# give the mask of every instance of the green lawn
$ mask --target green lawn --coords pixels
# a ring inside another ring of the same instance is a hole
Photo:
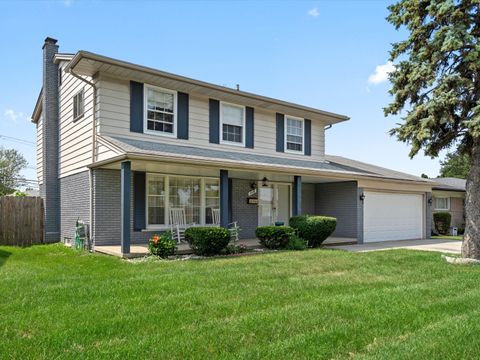
[[[23,249],[0,246],[0,359],[115,359],[138,358],[156,359],[211,358],[275,359],[288,358],[357,358],[398,359],[477,358],[480,351],[480,267],[447,265],[438,253],[398,250],[367,253],[350,253],[332,250],[314,250],[299,252],[282,252],[243,257],[208,260],[131,263],[108,256],[77,253],[60,245],[48,245]]]

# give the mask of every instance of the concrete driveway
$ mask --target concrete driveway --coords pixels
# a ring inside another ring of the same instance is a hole
[[[344,250],[354,252],[361,252],[378,251],[396,249],[405,249],[429,251],[433,251],[445,253],[461,254],[461,249],[462,241],[458,240],[442,239],[426,239],[422,240],[409,240],[389,241],[360,244],[346,245],[330,246],[326,246],[326,248]]]

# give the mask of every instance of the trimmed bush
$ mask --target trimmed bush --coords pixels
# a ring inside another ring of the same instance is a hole
[[[435,228],[439,234],[446,235],[448,234],[451,223],[451,214],[446,212],[439,212],[433,214],[433,217]]]
[[[336,227],[336,218],[323,216],[303,215],[297,216],[291,218],[289,223],[291,227],[295,228],[298,232],[299,236],[308,242],[308,247],[317,247],[321,245],[325,239],[326,239],[332,234]]]
[[[256,236],[261,244],[267,248],[272,249],[281,249],[286,247],[290,240],[295,234],[295,230],[293,228],[286,226],[262,226],[256,228]]]
[[[190,227],[185,232],[185,238],[188,243],[195,254],[205,256],[209,256],[219,254],[228,244],[230,240],[230,233],[227,229],[220,227]]]
[[[297,215],[299,216],[294,216],[289,219],[289,226],[295,229],[299,229],[302,223],[304,223],[309,216],[310,215]]]
[[[160,235],[154,234],[149,240],[148,248],[151,254],[162,258],[166,258],[174,254],[176,250],[176,241],[174,240],[170,231],[167,231]]]

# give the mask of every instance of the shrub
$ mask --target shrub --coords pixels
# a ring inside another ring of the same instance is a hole
[[[228,244],[230,240],[230,233],[227,229],[220,227],[190,227],[185,232],[185,239],[189,244],[194,253],[198,255],[209,256],[219,254]]]
[[[297,215],[299,216],[294,216],[289,219],[289,226],[295,229],[299,229],[302,223],[304,223],[309,216],[310,215]]]
[[[285,248],[289,241],[290,241],[291,237],[295,235],[295,231],[293,228],[286,226],[262,226],[256,228],[256,235],[262,245],[270,249],[280,249]]]
[[[308,242],[297,235],[293,235],[286,246],[287,251],[288,250],[303,250],[307,248],[308,244]]]
[[[227,255],[244,253],[244,252],[248,251],[248,249],[245,244],[241,244],[237,245],[233,244],[228,244],[224,251]]]
[[[167,231],[160,235],[155,234],[149,239],[149,243],[148,247],[151,254],[163,258],[165,258],[174,254],[176,250],[176,241],[174,240],[170,231]]]
[[[317,247],[321,245],[323,241],[329,237],[332,234],[336,227],[336,218],[322,216],[303,215],[290,218],[290,225],[294,228],[298,230],[298,235],[304,239],[308,242],[308,246],[313,247]]]
[[[448,234],[451,222],[451,214],[446,212],[439,212],[433,214],[433,217],[435,228],[439,234],[446,235]]]

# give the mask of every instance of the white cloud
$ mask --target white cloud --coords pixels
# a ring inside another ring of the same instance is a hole
[[[369,76],[368,81],[369,83],[374,84],[379,84],[384,82],[388,80],[388,75],[395,70],[395,67],[391,61],[387,61],[385,64],[376,66],[375,71],[374,73]]]
[[[73,0],[63,0],[62,2],[64,6],[69,7],[73,4]]]
[[[318,10],[318,8],[314,7],[316,8],[313,8],[308,11],[308,15],[314,17],[318,17],[320,14]]]
[[[4,115],[7,119],[8,120],[14,123],[18,123],[19,120],[28,120],[24,113],[20,112],[17,112],[12,109],[6,109],[4,113]]]

